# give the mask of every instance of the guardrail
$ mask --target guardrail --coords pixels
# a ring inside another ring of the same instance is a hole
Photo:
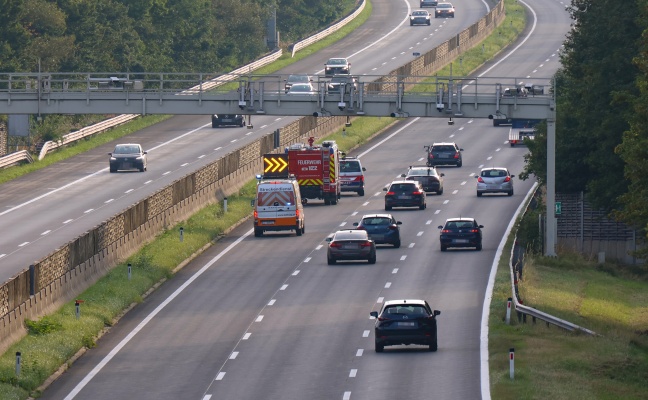
[[[518,245],[517,236],[516,232],[509,262],[511,281],[512,299],[515,311],[519,314],[531,316],[534,320],[539,319],[548,323],[570,331],[579,331],[591,335],[597,335],[595,332],[580,326],[525,305],[521,304],[517,287],[518,277],[518,272],[523,265],[524,261],[524,255],[520,256],[520,249],[515,249]],[[535,182],[533,193],[537,190],[539,184]],[[527,206],[525,207],[524,214],[527,212],[530,202],[527,202]]]
[[[295,53],[313,43],[314,43],[335,32],[347,24],[363,11],[366,3],[366,1],[362,1],[361,5],[350,15],[339,22],[324,30],[308,38],[293,44],[291,57],[295,58],[294,57]]]
[[[0,157],[0,169],[16,165],[24,161],[31,163],[34,161],[30,153],[26,150],[22,150],[2,157]]]

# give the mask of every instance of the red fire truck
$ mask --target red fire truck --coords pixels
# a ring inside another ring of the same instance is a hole
[[[337,145],[335,141],[325,141],[320,145],[313,145],[314,138],[309,138],[309,145],[301,144],[295,144],[285,149],[288,156],[288,165],[289,173],[295,176],[299,184],[302,200],[305,204],[308,199],[323,199],[326,205],[332,204],[336,205],[340,197],[341,190],[339,178],[339,159],[342,153],[338,149]]]

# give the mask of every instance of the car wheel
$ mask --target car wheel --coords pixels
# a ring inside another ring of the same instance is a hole
[[[431,21],[427,21],[427,25],[430,26],[431,25]]]
[[[401,241],[399,240],[397,241],[393,244],[395,248],[400,248],[401,245]]]
[[[327,198],[324,199],[324,204],[326,205],[330,205],[330,200]]]
[[[328,265],[334,265],[336,264],[336,260],[332,258],[328,257],[327,256],[327,261]]]
[[[476,250],[479,251],[483,250],[482,249],[482,244],[480,243],[476,246]]]
[[[302,232],[303,233],[301,228],[298,224],[295,229],[296,233],[296,236],[302,236]]]
[[[376,343],[375,344],[375,352],[380,353],[384,351],[384,346],[382,344]]]
[[[419,206],[420,211],[421,210],[427,209],[426,208],[426,203],[425,203]]]
[[[508,196],[513,196],[514,192],[512,189],[510,192],[509,190],[508,194],[507,192]]]
[[[143,172],[145,171],[145,167],[142,165],[143,166],[139,167],[139,171],[142,172]]]
[[[442,244],[440,246],[440,250],[443,252],[447,251],[447,246],[446,246]]]
[[[365,194],[364,189],[362,189],[358,191],[358,195],[360,196],[364,196]]]
[[[410,24],[410,26],[413,26],[414,25],[411,21]]]
[[[457,167],[462,167],[462,161],[460,161],[457,163]]]
[[[303,224],[301,230],[302,234],[306,233],[305,232],[305,224]]]
[[[216,122],[212,122],[212,128],[217,128],[219,126]]]
[[[443,188],[440,189],[440,190],[436,192],[438,196],[439,195],[442,195],[443,193]]]
[[[482,197],[482,193],[481,192],[477,192],[477,197]]]
[[[432,352],[436,352],[438,349],[437,335],[435,334],[434,340],[429,345],[429,351]]]
[[[117,169],[111,166],[109,170],[111,172],[109,173],[113,173],[117,172]]]
[[[338,201],[336,197],[333,197],[330,201],[331,204],[333,205],[337,205]]]
[[[387,211],[388,211],[392,210],[392,206],[387,206],[386,204],[385,209]]]
[[[368,261],[369,264],[375,264],[376,262],[376,256],[375,254],[369,258]]]
[[[263,235],[263,230],[258,228],[255,228],[254,231],[254,236],[257,237],[262,237]]]

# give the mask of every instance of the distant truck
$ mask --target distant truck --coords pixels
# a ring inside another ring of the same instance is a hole
[[[522,144],[525,138],[534,139],[536,133],[535,126],[542,120],[526,119],[513,119],[511,122],[511,127],[509,133],[509,143],[511,147],[513,147],[518,144]]]

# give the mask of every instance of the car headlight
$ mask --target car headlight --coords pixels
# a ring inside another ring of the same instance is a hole
[[[116,158],[114,157],[110,157],[110,161],[116,161]]]
[[[139,161],[143,160],[143,156],[139,156],[135,159]]]

